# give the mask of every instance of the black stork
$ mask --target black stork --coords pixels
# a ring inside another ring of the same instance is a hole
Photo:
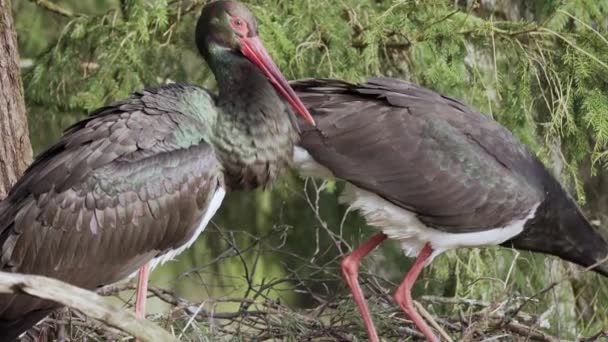
[[[429,264],[434,257],[449,249],[490,245],[510,246],[519,249],[550,254],[586,267],[608,276],[608,254],[608,244],[592,227],[575,202],[559,183],[530,150],[500,124],[459,101],[407,82],[388,78],[373,78],[362,84],[351,84],[336,80],[305,80],[292,83],[293,88],[312,114],[318,125],[301,124],[301,142],[294,150],[294,163],[303,174],[341,179],[348,183],[342,200],[362,212],[369,224],[382,230],[355,250],[341,262],[342,273],[350,288],[371,340],[375,342],[379,340],[357,279],[358,266],[362,258],[387,238],[397,240],[407,256],[417,258],[393,296],[395,300],[429,341],[437,341],[432,331],[412,305],[411,288],[424,266]]]
[[[226,191],[269,185],[291,162],[293,147],[298,137],[295,117],[290,106],[312,124],[312,119],[262,45],[254,16],[247,8],[235,1],[216,1],[205,6],[196,27],[196,44],[217,79],[219,91],[217,96],[198,86],[177,84],[137,92],[131,97],[94,111],[89,117],[68,129],[58,143],[39,155],[0,205],[0,266],[3,271],[43,275],[56,278],[90,290],[122,280],[150,261],[152,265],[168,260],[185,249],[197,238],[220,205]],[[18,294],[0,296],[0,341],[11,341],[59,306],[53,302]]]

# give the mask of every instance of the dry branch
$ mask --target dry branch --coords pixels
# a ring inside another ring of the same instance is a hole
[[[80,14],[76,14],[71,11],[64,8],[50,1],[46,0],[29,0],[31,1],[40,7],[48,11],[65,17],[70,18],[78,16],[83,16]]]
[[[127,333],[144,341],[154,342],[159,341],[176,341],[169,333],[151,322],[137,318],[134,314],[125,310],[121,306],[109,302],[104,298],[90,291],[79,288],[57,280],[41,276],[0,272],[0,293],[20,293],[54,301],[83,312],[88,316]]]

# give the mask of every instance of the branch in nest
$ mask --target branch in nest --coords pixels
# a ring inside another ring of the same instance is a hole
[[[499,328],[503,328],[511,332],[519,335],[524,336],[533,340],[545,342],[556,342],[561,340],[550,335],[544,333],[529,326],[514,322],[510,322],[506,324],[499,323],[498,326]]]
[[[176,341],[173,337],[167,332],[153,323],[148,321],[136,318],[134,314],[125,310],[121,306],[109,302],[104,298],[90,291],[70,285],[55,279],[34,275],[27,275],[14,273],[0,272],[0,293],[19,293],[53,301],[78,310],[86,315],[127,333],[144,341]]]

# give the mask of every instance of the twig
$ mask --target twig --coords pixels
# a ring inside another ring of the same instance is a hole
[[[528,326],[518,323],[514,322],[510,322],[502,327],[512,332],[522,336],[525,336],[533,340],[547,342],[553,342],[560,341],[560,339],[554,337],[532,328],[532,327]],[[501,323],[498,324],[501,325]]]
[[[608,340],[608,330],[603,330],[605,331],[601,331],[594,335],[587,338],[583,338],[579,339],[579,342],[595,342],[600,340],[600,338],[607,338]]]
[[[427,295],[419,297],[419,300],[427,302],[443,304],[458,305],[463,305],[476,306],[487,307],[492,304],[488,302],[465,298],[443,297]]]
[[[527,298],[523,301],[521,305],[514,309],[510,314],[513,317],[520,311],[530,302],[536,299],[554,288],[558,285],[566,281],[571,281],[574,277],[574,275],[570,273],[560,279],[553,282],[532,296]],[[608,256],[587,267],[582,272],[588,272],[594,268],[608,261]]]
[[[435,320],[433,316],[418,302],[414,301],[416,308],[420,313],[440,334],[445,340],[449,342],[453,342],[453,341],[449,335],[444,330]]]

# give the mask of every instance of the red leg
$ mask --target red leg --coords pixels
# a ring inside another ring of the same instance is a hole
[[[342,274],[346,281],[350,289],[359,312],[362,317],[371,342],[379,342],[379,339],[361,289],[358,280],[358,267],[363,257],[370,253],[373,249],[387,238],[386,234],[380,233],[370,238],[370,239],[358,247],[341,262],[341,268]]]
[[[139,269],[138,278],[138,283],[137,287],[136,292],[135,313],[138,318],[145,318],[146,303],[148,282],[150,271],[150,263],[148,262],[143,266]]]
[[[394,295],[395,300],[406,314],[414,323],[420,332],[425,336],[428,341],[436,342],[438,341],[431,329],[415,309],[411,295],[411,290],[414,284],[422,270],[427,260],[433,252],[431,245],[428,242],[419,253],[413,265],[408,272],[400,286],[396,291]]]

